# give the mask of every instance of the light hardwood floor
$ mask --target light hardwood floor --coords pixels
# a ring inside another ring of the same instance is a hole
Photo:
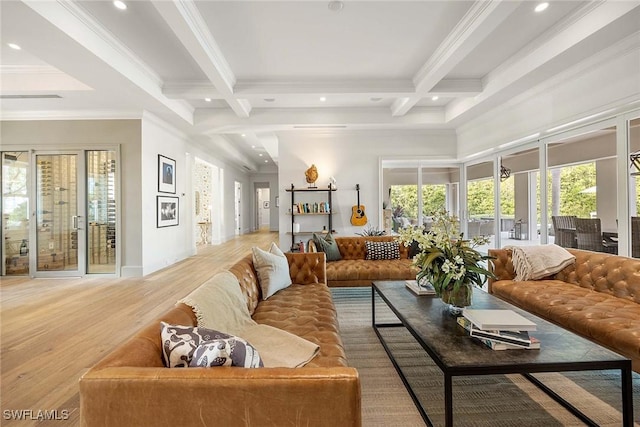
[[[25,426],[37,423],[21,421],[6,421],[5,410],[33,410],[35,415],[38,410],[68,410],[69,420],[37,424],[44,425],[79,425],[78,378],[106,354],[165,311],[214,274],[225,269],[249,253],[252,245],[267,249],[271,241],[277,241],[277,233],[259,232],[244,235],[218,246],[199,247],[198,254],[153,274],[140,278],[107,279],[103,278],[33,279],[26,277],[2,277],[0,288],[0,370],[1,374],[0,401],[0,424]]]

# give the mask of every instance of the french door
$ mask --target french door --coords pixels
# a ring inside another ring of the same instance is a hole
[[[32,155],[32,163],[35,167],[32,176],[32,187],[34,191],[34,202],[31,206],[31,226],[30,241],[35,243],[30,261],[30,271],[34,277],[76,276],[86,274],[86,238],[85,234],[86,224],[84,212],[85,202],[85,181],[77,178],[85,176],[85,160],[82,151],[48,152],[35,151]]]

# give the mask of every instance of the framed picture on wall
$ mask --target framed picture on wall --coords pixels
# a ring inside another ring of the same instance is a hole
[[[163,193],[167,193],[176,194],[176,162],[172,159],[162,155],[158,155],[158,191]]]
[[[159,228],[179,225],[179,197],[163,196],[157,196],[157,228]]]

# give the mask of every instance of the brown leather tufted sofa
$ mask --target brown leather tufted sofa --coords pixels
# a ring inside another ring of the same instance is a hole
[[[143,329],[88,371],[80,380],[81,426],[186,426],[198,425],[223,426],[281,426],[285,425],[324,426],[361,426],[360,385],[357,369],[348,367],[338,327],[337,316],[330,292],[325,283],[325,254],[300,254],[286,254],[293,284],[262,302],[260,289],[250,255],[231,267],[230,271],[238,277],[254,321],[280,328],[320,345],[320,353],[303,368],[269,368],[249,369],[234,367],[202,368],[167,368],[163,366],[160,333],[160,321],[183,325],[196,325],[197,321],[190,307],[180,303]]]
[[[333,236],[341,253],[342,260],[327,262],[327,283],[329,287],[368,286],[375,280],[406,280],[415,279],[417,270],[412,264],[412,260],[408,258],[408,248],[400,243],[400,259],[392,260],[366,260],[366,248],[365,241],[394,241],[393,236],[361,236],[339,237]],[[310,247],[313,252],[314,246],[310,240]]]
[[[624,355],[632,360],[634,370],[640,373],[640,260],[602,253],[573,249],[568,249],[576,258],[576,262],[555,275],[542,280],[528,281],[514,281],[515,274],[510,250],[502,249],[490,249],[488,254],[497,258],[493,262],[493,272],[497,275],[497,280],[489,280],[489,292],[513,304],[592,340]]]

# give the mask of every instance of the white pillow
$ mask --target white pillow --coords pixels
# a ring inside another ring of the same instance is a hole
[[[278,248],[276,244],[272,242],[269,252],[256,247],[252,247],[254,268],[256,269],[259,281],[262,291],[262,295],[263,301],[267,299],[278,291],[287,287],[292,284],[290,276],[288,262],[283,252]]]

